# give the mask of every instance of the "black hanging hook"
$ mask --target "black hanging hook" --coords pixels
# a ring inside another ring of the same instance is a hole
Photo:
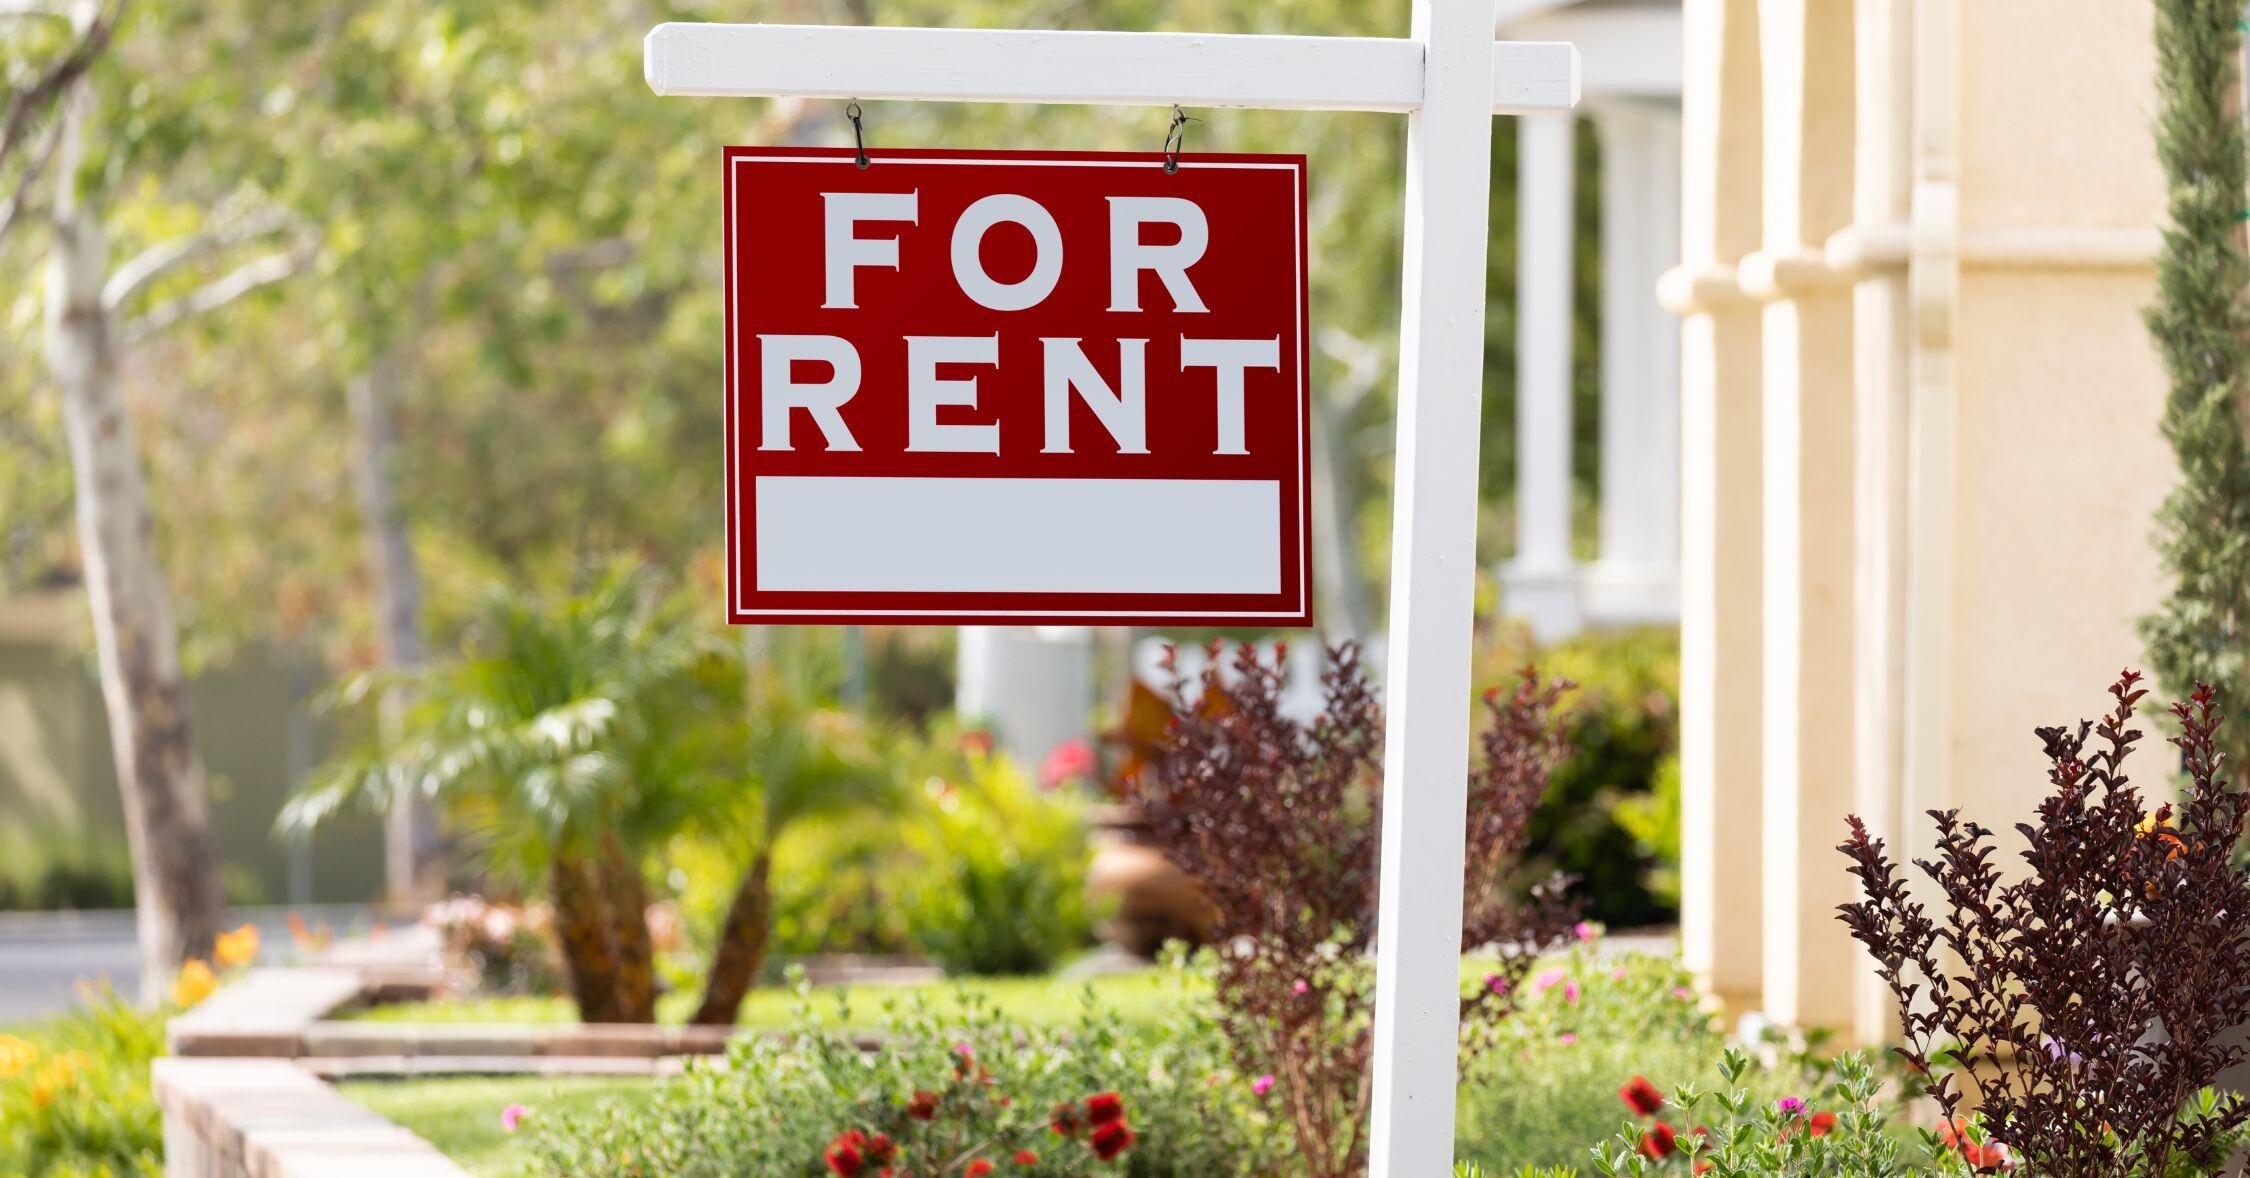
[[[852,128],[855,142],[856,156],[856,166],[861,169],[867,168],[871,162],[865,148],[862,122],[863,112],[859,103],[855,100],[847,103],[844,113]]]
[[[1175,174],[1178,170],[1178,158],[1184,143],[1185,130],[1187,123],[1201,121],[1186,115],[1179,105],[1173,104],[1171,118],[1164,142],[1165,159],[1162,170],[1167,174]]]

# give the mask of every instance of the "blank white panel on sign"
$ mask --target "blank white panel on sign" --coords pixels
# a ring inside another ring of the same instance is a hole
[[[1280,537],[1281,483],[1253,480],[1071,479],[761,476],[755,478],[757,587],[760,591],[1249,594],[1278,593],[1283,576]]]

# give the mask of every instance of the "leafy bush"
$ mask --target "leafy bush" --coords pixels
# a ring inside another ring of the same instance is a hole
[[[476,978],[477,992],[484,995],[523,995],[559,992],[562,987],[561,967],[553,937],[551,908],[544,903],[508,904],[465,893],[427,907],[422,921],[438,931],[448,967],[467,971]]]
[[[2018,825],[2027,870],[2004,880],[1989,829],[1962,821],[1957,810],[1931,811],[1939,832],[1935,856],[1915,862],[1945,904],[1937,918],[1912,897],[1896,865],[1856,816],[1843,846],[1864,897],[1840,916],[1875,959],[1900,1009],[1901,1054],[1951,1122],[1971,1088],[1993,1136],[2038,1173],[2069,1175],[2217,1172],[2250,1123],[2250,1100],[2207,1094],[2225,1070],[2250,1059],[2240,1031],[2250,1020],[2250,879],[2233,861],[2245,831],[2245,795],[2219,776],[2218,715],[2208,686],[2173,707],[2182,767],[2192,786],[2180,805],[2146,806],[2123,766],[2142,733],[2129,726],[2143,691],[2130,670],[2110,689],[2115,707],[2099,722],[2040,729],[2052,788],[2031,822]]]
[[[1595,1147],[1593,1169],[1604,1175],[1694,1174],[1739,1175],[1819,1174],[1851,1178],[1900,1178],[1914,1174],[1962,1175],[2013,1167],[2004,1150],[1987,1143],[1980,1129],[1964,1121],[1957,1133],[1921,1132],[1917,1149],[1888,1128],[1888,1116],[1878,1102],[1880,1085],[1865,1056],[1850,1053],[1817,1068],[1800,1092],[1774,1098],[1755,1095],[1741,1084],[1755,1069],[1748,1054],[1729,1048],[1718,1067],[1728,1088],[1708,1093],[1684,1084],[1668,1096],[1645,1076],[1632,1076],[1618,1091],[1618,1098],[1634,1117],[1610,1143]]]
[[[164,1051],[163,1015],[139,1010],[105,987],[85,992],[79,1006],[66,1015],[15,1034],[0,1034],[0,1173],[40,1178],[157,1175],[163,1171],[161,1121],[150,1086],[150,1062]]]
[[[1584,900],[1589,917],[1619,928],[1665,922],[1676,916],[1678,845],[1676,817],[1666,826],[1661,790],[1667,769],[1677,761],[1679,677],[1677,630],[1669,628],[1593,631],[1540,650],[1519,630],[1504,630],[1477,647],[1473,682],[1480,691],[1511,687],[1515,673],[1534,662],[1547,674],[1570,680],[1577,687],[1557,706],[1558,721],[1571,752],[1554,767],[1548,791],[1529,826],[1527,860],[1543,872],[1560,872],[1573,878],[1572,894]]]
[[[1463,1062],[1457,1117],[1457,1153],[1508,1174],[1523,1164],[1554,1165],[1585,1162],[1587,1145],[1613,1131],[1618,1119],[1617,1087],[1624,1077],[1642,1073],[1667,1086],[1702,1076],[1725,1044],[1719,1029],[1691,988],[1692,979],[1675,960],[1636,954],[1606,955],[1591,928],[1567,953],[1542,959],[1528,979],[1514,1014],[1499,1026],[1490,1048]]]
[[[134,906],[131,860],[122,846],[101,846],[89,841],[51,835],[40,837],[24,831],[0,839],[0,911],[35,911],[121,909]]]
[[[1215,941],[1227,949],[1213,957],[1219,1022],[1242,1069],[1270,1074],[1287,1101],[1292,1171],[1319,1177],[1357,1172],[1364,1167],[1374,980],[1366,958],[1377,934],[1375,880],[1380,836],[1382,708],[1351,644],[1327,652],[1322,713],[1307,724],[1284,714],[1284,659],[1263,660],[1252,646],[1237,647],[1228,677],[1215,650],[1195,684],[1174,672],[1172,731],[1154,772],[1139,779],[1154,843],[1198,882],[1214,913]],[[1522,998],[1522,980],[1539,952],[1565,939],[1573,918],[1550,881],[1519,906],[1509,897],[1527,824],[1562,746],[1550,718],[1561,685],[1544,685],[1528,671],[1512,691],[1490,692],[1481,763],[1467,782],[1466,871],[1460,944],[1498,952],[1493,974],[1461,999],[1464,1046],[1479,1051]]]
[[[1077,1178],[1098,1170],[1143,1178],[1222,1178],[1226,1175],[1271,1174],[1252,1089],[1229,1070],[1216,1037],[1192,1018],[1179,1034],[1134,1033],[1093,1007],[1073,1026],[1010,1026],[990,1007],[961,994],[962,1014],[937,1015],[920,1003],[893,1009],[872,1055],[852,1035],[827,1028],[802,990],[795,1028],[784,1037],[739,1039],[722,1061],[691,1061],[685,1074],[638,1100],[610,1103],[594,1113],[529,1118],[526,1141],[540,1172],[678,1176],[737,1175],[873,1177],[888,1165],[902,1173]]]
[[[915,858],[914,875],[904,888],[908,924],[917,943],[955,974],[1031,974],[1045,971],[1088,942],[1092,925],[1085,903],[1085,877],[1091,851],[1082,812],[1071,793],[1038,790],[1004,757],[971,753],[964,773],[927,779],[923,797],[901,830],[904,847]]]

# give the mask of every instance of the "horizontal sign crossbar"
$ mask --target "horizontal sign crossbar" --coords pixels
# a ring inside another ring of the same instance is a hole
[[[666,23],[647,34],[644,65],[648,83],[659,95],[1000,102],[1410,112],[1421,106],[1425,89],[1423,45],[1411,39],[1085,31],[1040,31],[738,24]],[[1494,112],[1506,115],[1570,110],[1578,98],[1577,50],[1569,43],[1501,42],[1492,45]]]

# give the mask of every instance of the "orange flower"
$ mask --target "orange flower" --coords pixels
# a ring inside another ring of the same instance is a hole
[[[254,924],[246,923],[231,931],[218,934],[214,939],[213,958],[219,968],[226,969],[247,964],[257,957],[260,946],[260,933]]]
[[[173,1004],[182,1009],[192,1008],[210,996],[217,986],[217,979],[209,965],[199,959],[190,959],[181,968],[174,981],[171,995]]]

